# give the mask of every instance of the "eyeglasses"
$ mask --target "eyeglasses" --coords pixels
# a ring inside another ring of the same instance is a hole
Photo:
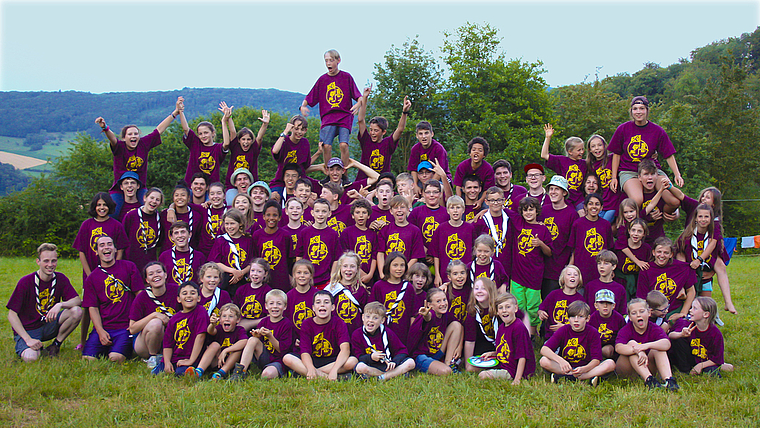
[[[425,191],[424,194],[429,195],[439,195],[441,192],[437,190],[433,191]]]
[[[501,199],[489,199],[485,200],[489,203],[494,204],[500,204],[504,202],[506,200],[503,198],[499,198]]]
[[[532,174],[528,174],[527,173],[526,178],[538,178],[542,176],[544,174],[539,173],[536,173]]]
[[[669,305],[667,305],[661,308],[657,308],[651,309],[654,311],[660,312],[663,313],[668,311],[669,307]]]

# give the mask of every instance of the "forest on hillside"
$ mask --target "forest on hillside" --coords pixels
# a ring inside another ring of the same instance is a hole
[[[627,120],[631,96],[644,95],[650,100],[650,120],[664,127],[676,147],[678,165],[685,180],[684,193],[694,197],[703,187],[716,186],[724,193],[724,237],[759,234],[760,215],[757,167],[760,163],[760,74],[760,29],[694,49],[677,63],[665,66],[648,62],[637,72],[605,77],[591,76],[579,84],[550,89],[543,78],[543,63],[508,58],[495,27],[468,23],[445,35],[439,58],[411,37],[401,46],[392,46],[375,65],[375,85],[370,98],[368,116],[383,115],[389,119],[391,129],[395,128],[405,95],[413,102],[410,116],[391,168],[397,172],[402,171],[414,138],[414,125],[422,119],[433,123],[436,138],[449,150],[449,165],[456,165],[465,158],[466,143],[475,135],[486,137],[492,149],[486,160],[506,159],[516,165],[514,182],[525,182],[520,166],[539,160],[544,123],[553,123],[555,131],[550,152],[562,153],[563,140],[573,135],[585,139],[597,133],[609,140],[618,125]],[[54,161],[54,174],[33,179],[27,189],[0,199],[0,255],[28,254],[42,241],[54,242],[69,252],[75,233],[86,214],[84,208],[94,193],[108,188],[112,177],[110,149],[101,135],[79,135],[67,154]],[[271,102],[239,101],[228,93],[212,92],[200,101],[186,88],[187,111],[207,112],[191,121],[191,126],[208,119],[219,129],[221,116],[215,106],[222,99],[236,106],[233,117],[238,128],[246,126],[258,131],[261,105],[274,111],[264,142],[265,151],[271,147],[303,95],[288,93],[293,99],[281,99],[284,110],[278,110]],[[175,122],[162,137],[163,144],[150,153],[148,173],[150,184],[168,191],[184,173],[188,154],[181,140],[181,129]],[[118,116],[113,101],[98,105],[115,109],[108,122],[114,129],[125,123],[156,123],[170,112],[180,91],[162,92],[162,97]],[[259,170],[261,177],[271,177],[276,167],[270,155],[261,154]],[[107,115],[105,110],[89,107],[79,126],[90,129],[94,116]],[[311,142],[318,138],[318,120],[312,117],[307,136]],[[49,103],[47,108],[56,108],[60,103]],[[157,116],[147,117],[144,109]]]

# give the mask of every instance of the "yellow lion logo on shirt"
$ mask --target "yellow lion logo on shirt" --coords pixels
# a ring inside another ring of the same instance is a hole
[[[244,154],[242,155],[238,155],[236,158],[233,171],[238,169],[241,168],[249,169],[249,163],[248,163],[245,155]]]
[[[134,155],[133,155],[128,158],[126,165],[127,170],[132,171],[137,171],[144,163],[144,161],[142,157]]]
[[[176,326],[176,330],[174,335],[174,339],[178,349],[182,349],[189,339],[191,334],[188,324],[188,319],[185,318],[179,321]]]
[[[462,296],[458,296],[452,300],[450,307],[451,311],[455,317],[458,321],[463,322],[466,315],[466,308],[465,304],[462,300]]]
[[[522,229],[517,239],[518,241],[518,251],[520,255],[525,256],[529,253],[535,248],[531,243],[533,237],[531,229]]]
[[[362,263],[367,263],[371,261],[372,247],[371,243],[366,236],[359,236],[355,244],[354,250],[359,257]]]
[[[391,252],[396,251],[404,253],[406,249],[404,241],[399,238],[399,233],[394,233],[389,235],[387,243],[387,247],[386,254],[390,254]]]
[[[430,242],[436,229],[438,228],[439,224],[436,220],[434,216],[428,216],[425,220],[422,226],[422,233],[425,239],[426,244]]]
[[[504,364],[508,364],[511,352],[509,345],[506,339],[506,335],[502,335],[502,336],[496,348],[496,357],[499,362]]]
[[[216,164],[216,160],[212,157],[210,152],[202,152],[199,157],[199,169],[203,172],[210,174],[214,171]]]
[[[573,190],[577,190],[583,182],[583,174],[577,164],[570,165],[566,174],[566,178],[568,182],[568,187]]]
[[[331,217],[327,222],[327,226],[332,228],[334,230],[340,235],[340,232],[341,234],[344,229],[345,231],[346,226],[344,222],[340,221],[335,217]]]
[[[371,152],[369,167],[377,172],[381,172],[384,165],[384,156],[381,155],[379,149],[376,149]]]
[[[649,152],[648,144],[644,141],[643,142],[641,135],[634,135],[631,139],[627,147],[627,151],[630,157],[633,162],[639,162],[647,156]]]
[[[336,302],[335,306],[338,317],[342,319],[346,324],[351,324],[358,314],[358,310],[354,303],[342,292],[336,296]]]
[[[587,230],[584,240],[584,247],[591,256],[596,256],[604,247],[604,240],[602,236],[598,234],[595,227]]]
[[[186,258],[181,258],[176,260],[175,264],[172,270],[172,277],[177,284],[179,284],[187,280],[192,279],[193,275],[193,271],[192,266],[188,264]]]
[[[339,106],[343,99],[344,94],[340,87],[337,86],[335,82],[332,82],[327,85],[325,100],[329,103],[331,107],[339,107]]]
[[[397,298],[398,294],[395,290],[385,295],[385,300],[384,304],[386,308],[387,312],[387,316],[392,320],[391,323],[398,323],[400,318],[404,316],[403,315],[405,310],[405,305],[403,300],[399,301],[397,305],[391,310]]]
[[[464,255],[466,250],[466,246],[464,242],[459,238],[457,233],[454,233],[447,238],[447,242],[445,248],[445,252],[449,259],[453,260],[457,260],[461,259]]]
[[[210,236],[215,237],[219,232],[222,224],[222,220],[220,218],[218,214],[211,215],[206,224],[206,231]]]
[[[313,339],[313,351],[315,357],[326,357],[332,355],[333,350],[332,346],[328,340],[324,338],[324,333],[320,331]]]
[[[97,227],[99,228],[96,228],[91,231],[90,244],[90,248],[91,248],[93,252],[97,252],[97,240],[102,236],[109,236],[104,232],[102,227]]]
[[[311,238],[307,247],[307,253],[309,260],[313,263],[317,265],[327,257],[328,251],[326,244],[321,241],[321,236],[315,236]]]
[[[607,323],[601,323],[598,328],[598,331],[600,335],[602,344],[603,343],[607,343],[611,341],[613,335],[613,331],[607,327]]]
[[[635,273],[640,271],[640,268],[632,261],[627,257],[626,257],[622,267],[621,271],[626,274]]]
[[[287,153],[285,158],[283,162],[284,164],[293,163],[297,163],[297,150],[292,150]]]
[[[124,295],[125,287],[124,283],[120,280],[109,274],[104,281],[105,288],[105,292],[108,299],[113,303],[117,303],[121,301]]]
[[[655,287],[654,286],[654,290],[662,292],[669,301],[675,293],[677,286],[674,280],[667,277],[667,273],[663,273],[657,276]]]
[[[579,342],[579,338],[570,338],[564,347],[562,352],[566,360],[570,363],[577,363],[581,361],[586,357],[586,353],[585,349]]]
[[[434,326],[436,327],[432,327],[428,335],[427,345],[429,354],[434,354],[439,351],[442,345],[444,337],[444,334],[440,331],[438,326]]]
[[[556,302],[553,312],[553,320],[558,324],[566,324],[568,321],[567,309],[568,303],[567,305],[567,300],[560,300]]]
[[[600,182],[602,188],[605,189],[609,187],[609,181],[612,177],[611,170],[603,166],[599,167],[601,168],[596,169],[596,173],[599,178]]]
[[[260,318],[262,314],[262,307],[261,303],[257,300],[255,295],[250,295],[245,298],[242,306],[241,311],[243,317],[249,319],[253,319]]]
[[[543,224],[546,226],[550,233],[552,237],[552,241],[558,237],[559,233],[558,227],[555,222],[555,217],[550,217],[543,220]]]
[[[236,243],[235,246],[237,251],[239,262],[242,269],[247,259],[247,253],[245,250],[241,249],[240,245]],[[235,266],[235,252],[230,251],[228,255],[228,266],[233,267]]]
[[[155,229],[151,228],[148,221],[144,221],[140,223],[140,226],[137,230],[135,235],[138,243],[140,247],[145,248],[153,243],[156,239],[156,234]]]
[[[306,302],[300,302],[295,306],[293,316],[293,322],[296,327],[300,330],[303,322],[305,319],[314,317],[314,313],[312,309],[306,306]]]
[[[262,249],[262,257],[270,264],[271,268],[275,268],[279,263],[282,256],[280,250],[275,246],[271,240],[264,243]]]
[[[696,357],[703,360],[707,360],[707,351],[705,347],[701,343],[701,338],[693,338],[690,343],[692,350],[692,354]]]

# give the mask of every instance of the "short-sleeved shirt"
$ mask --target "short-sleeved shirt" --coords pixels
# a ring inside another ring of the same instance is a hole
[[[488,212],[475,223],[475,236],[476,238],[484,234],[491,236],[494,240],[496,244],[496,254],[495,259],[501,262],[506,271],[510,272],[512,268],[512,249],[509,242],[511,230],[513,227],[509,218],[506,214],[506,211],[502,211],[502,215],[495,217],[490,217]],[[502,242],[502,248],[499,250],[498,242]],[[506,233],[503,229],[506,221]]]
[[[123,225],[113,218],[108,217],[105,221],[100,222],[93,218],[85,220],[81,225],[73,244],[73,248],[84,254],[90,270],[92,271],[100,264],[97,252],[97,239],[102,236],[108,236],[113,239],[114,247],[118,250],[126,250],[129,246],[129,241],[125,231]]]
[[[212,336],[211,340],[219,344],[222,350],[229,347],[242,340],[242,341],[247,340],[248,336],[244,328],[240,325],[236,325],[234,329],[230,332],[224,331],[220,324],[219,326],[216,327],[217,333],[213,336]]]
[[[440,224],[434,233],[431,242],[428,246],[428,254],[439,259],[440,273],[443,283],[449,280],[447,273],[447,267],[452,260],[459,260],[467,264],[472,258],[474,235],[474,224],[465,222],[458,226],[452,226],[449,221]]]
[[[239,133],[235,138],[230,141],[229,149],[230,155],[229,163],[225,179],[226,189],[230,189],[235,187],[231,180],[233,172],[240,168],[244,168],[250,171],[253,177],[254,182],[259,180],[258,169],[258,161],[261,150],[261,145],[257,144],[254,137],[252,144],[248,151],[244,151],[239,141]]]
[[[129,315],[135,293],[143,288],[143,281],[134,263],[124,260],[116,260],[112,266],[105,268],[98,267],[85,279],[82,308],[94,307],[99,309],[103,329],[127,329],[129,324]]]
[[[295,331],[300,332],[304,321],[313,317],[314,313],[312,308],[314,295],[317,291],[317,289],[311,286],[305,293],[300,292],[299,290],[295,288],[286,293],[288,304],[284,312],[283,316],[291,320],[293,324]]]
[[[253,254],[252,241],[250,236],[245,235],[235,238],[230,237],[226,234],[216,238],[209,256],[209,261],[213,261],[234,269],[244,270],[250,263],[251,258]]]
[[[369,293],[363,285],[358,285],[355,290],[350,290],[343,286],[338,286],[334,289],[330,289],[331,295],[333,293],[335,310],[333,312],[333,317],[343,320],[347,326],[349,334],[362,326],[362,317],[363,309],[369,300]]]
[[[227,206],[219,208],[210,207],[205,209],[201,209],[203,216],[203,220],[202,225],[198,232],[200,234],[199,243],[199,248],[208,258],[215,239],[225,233],[223,222],[223,217],[227,210]]]
[[[204,213],[200,206],[192,203],[187,206],[187,211],[183,213],[175,212],[175,222],[180,220],[188,223],[191,234],[190,242],[190,246],[194,248],[199,248],[200,236],[200,232],[204,222]],[[168,209],[161,212],[162,229],[163,237],[161,243],[161,252],[171,249],[175,244],[172,239],[169,232],[172,223],[168,221],[167,217],[168,213]]]
[[[516,377],[519,360],[525,357],[525,363],[523,371],[522,378],[526,378],[531,376],[535,373],[536,363],[529,332],[523,323],[516,319],[509,325],[502,324],[498,327],[495,344],[496,352],[496,358],[499,362],[498,369],[502,369],[507,370],[512,378]]]
[[[300,338],[300,350],[301,354],[310,354],[312,357],[321,358],[337,356],[340,351],[341,344],[346,343],[350,345],[350,337],[345,323],[337,317],[331,317],[327,323],[323,324],[317,324],[314,317],[304,320],[299,336]]]
[[[113,185],[110,190],[119,190],[118,181],[125,172],[132,171],[137,173],[140,181],[146,188],[148,184],[147,177],[147,166],[148,154],[151,149],[161,144],[161,137],[157,129],[152,132],[142,137],[138,140],[137,147],[133,150],[128,149],[125,141],[117,140],[116,146],[111,146],[111,150],[113,155],[113,170],[114,176]]]
[[[650,321],[648,321],[646,330],[642,333],[638,333],[630,321],[621,328],[615,341],[616,344],[626,344],[632,340],[640,344],[655,342],[661,339],[668,339],[667,335],[662,328]]]
[[[272,322],[270,316],[262,318],[258,325],[258,328],[265,328],[272,330],[274,338],[279,342],[279,351],[277,351],[265,335],[261,339],[263,344],[270,354],[270,362],[281,362],[284,355],[291,352],[296,338],[292,321],[288,318],[283,317],[278,322]]]
[[[425,253],[422,234],[419,228],[410,223],[405,226],[399,226],[394,222],[389,223],[378,232],[378,252],[382,252],[388,254],[393,251],[397,251],[403,253],[407,260],[425,258]]]
[[[167,273],[167,284],[171,284],[177,286],[186,281],[191,280],[198,283],[200,269],[206,262],[206,258],[202,252],[190,248],[189,251],[183,252],[173,248],[163,252],[159,257],[159,261],[166,267]]]
[[[336,210],[332,211],[331,215],[326,222],[327,226],[331,228],[337,232],[339,236],[347,227],[354,225],[354,221],[350,211],[352,207],[347,203],[341,203]]]
[[[291,234],[287,231],[279,228],[272,234],[267,233],[265,229],[261,229],[254,232],[252,236],[252,241],[253,257],[260,257],[265,259],[269,263],[270,269],[270,279],[269,284],[276,288],[286,292],[290,290],[288,261],[293,257]]]
[[[512,210],[513,212],[517,212],[518,210],[520,200],[526,196],[529,191],[523,186],[510,183],[511,187],[507,190],[501,189],[505,191],[504,192],[505,200],[503,208]]]
[[[362,356],[369,355],[376,351],[383,352],[388,351],[390,354],[389,360],[401,355],[408,354],[407,346],[403,344],[395,333],[391,329],[381,326],[375,330],[372,334],[367,333],[362,326],[351,333],[351,342],[352,354],[357,358],[361,358]],[[383,332],[387,340],[386,344],[383,339]]]
[[[273,289],[268,284],[261,284],[258,288],[254,288],[251,284],[246,284],[239,287],[236,292],[233,301],[240,309],[243,319],[258,319],[268,315],[265,306],[266,294]]]
[[[421,205],[414,208],[409,215],[407,220],[412,224],[421,230],[424,240],[425,246],[429,249],[434,233],[440,225],[449,221],[449,216],[445,207],[440,206],[434,209],[429,207],[426,205]]]
[[[627,239],[621,243],[616,241],[616,247],[615,252],[618,258],[618,269],[624,274],[639,274],[640,269],[622,250],[626,248],[629,248],[633,255],[641,261],[647,261],[651,254],[651,248],[648,243],[642,242],[639,248],[633,249],[628,247]]]
[[[421,355],[435,355],[441,348],[445,336],[445,332],[449,324],[452,320],[448,313],[440,315],[431,311],[431,317],[430,321],[425,321],[423,315],[419,314],[415,317],[409,329],[409,341],[408,343],[412,358]]]
[[[663,267],[659,266],[654,262],[650,263],[650,268],[639,272],[637,284],[637,297],[645,299],[648,292],[654,290],[662,292],[669,301],[670,311],[677,311],[683,306],[683,302],[677,298],[681,290],[685,291],[694,286],[697,280],[695,271],[691,268],[689,264],[673,259],[672,263]]]
[[[588,364],[593,360],[602,361],[603,357],[601,347],[601,340],[598,331],[592,327],[587,325],[582,331],[576,332],[569,324],[560,328],[550,339],[546,341],[545,346],[554,351],[558,350],[557,354],[564,359],[574,368],[584,366]]]
[[[370,224],[376,220],[378,220],[387,225],[394,222],[394,216],[390,213],[390,209],[385,210],[381,209],[379,205],[372,205],[372,211],[368,220],[367,224]]]
[[[299,229],[292,229],[287,225],[281,227],[281,229],[289,234],[291,238],[292,243],[291,252],[290,251],[291,257],[295,257],[300,235],[300,234],[307,226],[301,223]]]
[[[163,340],[163,348],[169,348],[173,349],[171,363],[176,366],[177,362],[184,359],[188,359],[191,355],[196,338],[199,334],[205,334],[209,323],[209,318],[205,310],[197,305],[194,309],[188,312],[178,312],[171,318],[165,330]],[[194,360],[191,365],[197,363]]]
[[[540,247],[534,247],[531,243],[531,238],[537,237],[552,250],[552,236],[547,227],[540,223],[531,224],[520,217],[515,217],[512,223],[513,227],[511,237],[513,247],[511,252],[513,257],[511,279],[516,283],[522,286],[535,290],[540,290],[543,275],[537,275],[539,272],[543,274],[545,257]]]
[[[449,319],[453,321],[456,320],[463,324],[467,316],[467,309],[466,307],[470,297],[471,291],[471,286],[467,281],[462,288],[457,288],[452,285],[450,285],[447,291],[448,309],[448,313]]]
[[[338,260],[341,255],[338,232],[329,227],[322,229],[318,229],[312,226],[303,230],[299,237],[298,248],[295,256],[310,260],[314,266],[314,284],[323,284],[329,281],[333,263]]]
[[[372,288],[370,301],[376,301],[381,303],[386,307],[387,324],[392,331],[400,338],[402,342],[407,343],[410,321],[411,317],[417,313],[412,313],[409,303],[413,301],[414,291],[412,285],[407,282],[402,282],[398,284],[393,284],[385,280],[378,280]]]
[[[656,165],[661,168],[657,158],[665,159],[675,154],[675,149],[666,132],[658,125],[649,120],[645,126],[638,126],[631,120],[618,126],[608,146],[608,151],[621,156],[619,171],[637,171],[638,165],[643,159],[653,159]],[[660,156],[655,157],[655,153]]]
[[[340,234],[340,242],[341,252],[350,251],[355,252],[359,257],[361,262],[360,269],[366,273],[370,270],[372,262],[375,259],[377,251],[377,233],[371,229],[361,230],[355,225],[347,228]]]
[[[695,363],[698,364],[709,360],[719,366],[724,363],[724,340],[722,334],[716,325],[710,324],[708,328],[704,331],[699,330],[699,327],[692,330],[691,336],[687,338],[691,348],[691,353],[695,359]],[[680,317],[676,322],[672,331],[680,331],[689,326],[691,322]]]
[[[160,213],[147,214],[138,208],[127,213],[122,221],[129,244],[124,259],[129,260],[136,264],[140,272],[146,264],[157,259],[157,250],[160,248],[159,243],[162,236],[161,229]]]
[[[51,308],[56,304],[63,301],[67,301],[78,296],[69,280],[64,274],[56,272],[54,277],[55,287],[53,288],[53,279],[46,281],[39,280],[39,285],[35,291],[35,280],[37,272],[21,277],[6,306],[10,310],[15,311],[25,331],[41,328],[45,324],[44,317]]]
[[[189,130],[187,136],[183,136],[182,143],[190,149],[190,152],[185,177],[185,181],[189,187],[192,182],[193,175],[199,172],[203,172],[209,175],[209,182],[212,183],[220,181],[220,175],[221,165],[224,160],[225,154],[222,144],[215,143],[209,146],[204,145],[193,130]]]
[[[568,242],[568,246],[573,249],[574,259],[574,263],[581,271],[583,282],[589,282],[594,279],[598,279],[599,275],[597,268],[596,257],[602,250],[612,248],[613,243],[610,223],[598,217],[596,221],[589,220],[585,217],[580,217],[573,224]]]
[[[615,299],[615,305],[614,310],[623,316],[627,314],[627,292],[624,286],[620,283],[614,280],[608,283],[602,282],[599,278],[586,283],[584,287],[586,296],[585,301],[589,306],[592,314],[597,311],[594,306],[596,293],[603,289],[607,289],[613,292]]]
[[[357,138],[360,144],[362,154],[360,162],[378,173],[390,172],[391,158],[396,149],[398,144],[398,140],[394,140],[392,135],[384,137],[380,142],[376,143],[372,142],[369,133],[368,127],[364,133],[359,133]],[[356,177],[357,180],[367,179],[367,175],[363,171],[359,170]]]
[[[476,171],[472,169],[472,163],[471,159],[466,159],[457,166],[453,180],[453,184],[456,186],[462,187],[464,178],[471,175],[477,176],[480,180],[482,189],[488,189],[495,185],[494,177],[495,177],[494,171],[490,163],[484,160],[483,161]]]
[[[607,159],[603,160],[595,161],[592,166],[593,170],[599,179],[602,191],[603,205],[603,210],[613,210],[617,212],[621,201],[625,198],[624,193],[619,188],[616,193],[611,190],[609,185],[612,178],[612,165],[613,155],[609,152]]]
[[[492,279],[498,288],[503,284],[508,284],[510,279],[502,264],[498,260],[492,259],[490,264],[482,265],[478,264],[476,260],[474,260],[467,265],[468,277],[468,281],[472,285],[477,278],[484,277]]]
[[[552,337],[554,333],[549,327],[556,324],[568,324],[569,318],[567,311],[570,304],[576,301],[585,301],[584,296],[577,292],[571,295],[566,294],[562,289],[557,289],[551,291],[543,301],[539,304],[539,310],[545,311],[549,317],[545,323],[546,330],[544,338],[548,339]]]
[[[219,291],[219,295],[216,299],[213,294],[207,297],[203,295],[202,290],[199,294],[200,298],[199,306],[201,306],[208,312],[213,303],[213,308],[209,316],[214,315],[218,317],[220,314],[220,310],[224,305],[228,303],[232,303],[229,293],[225,290],[218,289]]]
[[[566,156],[556,155],[549,154],[549,158],[546,162],[546,167],[567,179],[569,193],[567,199],[569,205],[575,206],[583,200],[583,185],[587,170],[587,166],[584,159],[574,160]]]
[[[177,299],[178,291],[177,286],[170,284],[166,284],[164,293],[160,296],[154,296],[156,300],[155,302],[144,289],[139,292],[132,303],[129,314],[130,321],[139,321],[151,314],[155,312],[164,313],[161,307],[162,306],[168,310],[170,316],[182,309]],[[160,307],[156,302],[157,300],[161,305]]]
[[[290,136],[286,136],[280,150],[276,154],[272,151],[272,155],[277,165],[277,170],[274,179],[270,182],[270,186],[284,186],[284,166],[287,164],[295,164],[299,165],[304,173],[311,164],[311,155],[309,142],[307,138],[303,137],[295,143],[290,139]]]
[[[587,324],[595,328],[596,328],[601,338],[602,346],[609,345],[614,345],[618,333],[626,323],[623,315],[613,310],[611,313],[609,318],[602,317],[599,311],[593,313],[590,318]]]
[[[567,204],[565,208],[556,211],[551,204],[542,207],[540,219],[549,231],[552,237],[552,256],[545,259],[543,278],[554,280],[558,280],[561,270],[567,265],[573,249],[567,246],[573,224],[579,217],[574,208]]]
[[[444,171],[446,173],[447,179],[451,180],[451,174],[449,170],[448,159],[448,155],[446,149],[437,141],[433,139],[428,147],[424,148],[421,143],[418,142],[414,144],[411,150],[407,166],[407,170],[416,172],[419,164],[423,161],[428,161],[432,164],[433,160],[437,160]]]
[[[358,100],[362,95],[357,86],[352,76],[346,71],[339,70],[337,74],[332,76],[326,73],[319,77],[305,99],[308,105],[312,107],[319,104],[321,127],[332,125],[338,126],[342,128],[351,129],[353,124],[354,115],[350,111],[353,105],[352,100]]]

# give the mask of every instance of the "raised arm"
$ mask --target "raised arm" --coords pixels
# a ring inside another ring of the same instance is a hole
[[[549,147],[551,139],[553,135],[554,130],[551,124],[544,124],[545,137],[541,151],[541,159],[548,160],[550,155],[549,151]]]
[[[397,127],[392,136],[394,142],[399,141],[404,130],[406,125],[407,120],[411,106],[411,101],[408,100],[408,96],[405,96],[403,103],[402,109],[402,113],[398,123]]]
[[[372,89],[372,85],[364,90],[362,97],[363,103],[359,108],[357,116],[357,123],[359,130],[359,135],[363,135],[367,130],[366,122],[365,120],[366,116],[367,104],[367,100]]]
[[[284,130],[280,135],[274,144],[272,148],[272,153],[276,155],[280,152],[286,136],[290,134],[294,126],[292,123],[288,122]]]
[[[223,114],[221,121],[223,141],[223,150],[228,151],[232,138],[229,133],[228,122],[231,118],[232,107],[228,107],[225,102],[221,102],[219,109]]]
[[[367,176],[367,185],[371,185],[375,183],[379,177],[379,173],[367,166],[359,162],[354,159],[350,159],[348,167],[354,167],[365,173]]]
[[[114,149],[118,141],[116,136],[110,129],[107,125],[103,117],[98,117],[94,122],[100,126],[102,131],[106,136],[109,141],[111,148]]]
[[[260,148],[263,142],[263,138],[270,122],[270,113],[266,110],[262,110],[262,117],[258,119],[262,122],[262,124],[257,134],[255,142]]]
[[[180,106],[183,101],[182,97],[178,97],[175,107],[174,111],[161,122],[156,126],[156,131],[157,129],[159,133],[163,133],[173,121],[179,115],[180,111]]]
[[[680,187],[683,187],[684,181],[681,175],[674,155],[672,155],[665,159],[665,160],[673,172],[675,184]]]
[[[179,97],[178,101],[179,109],[179,114],[181,126],[183,130],[183,134],[186,138],[188,136],[190,129],[189,125],[184,114],[184,101],[183,97]]]

